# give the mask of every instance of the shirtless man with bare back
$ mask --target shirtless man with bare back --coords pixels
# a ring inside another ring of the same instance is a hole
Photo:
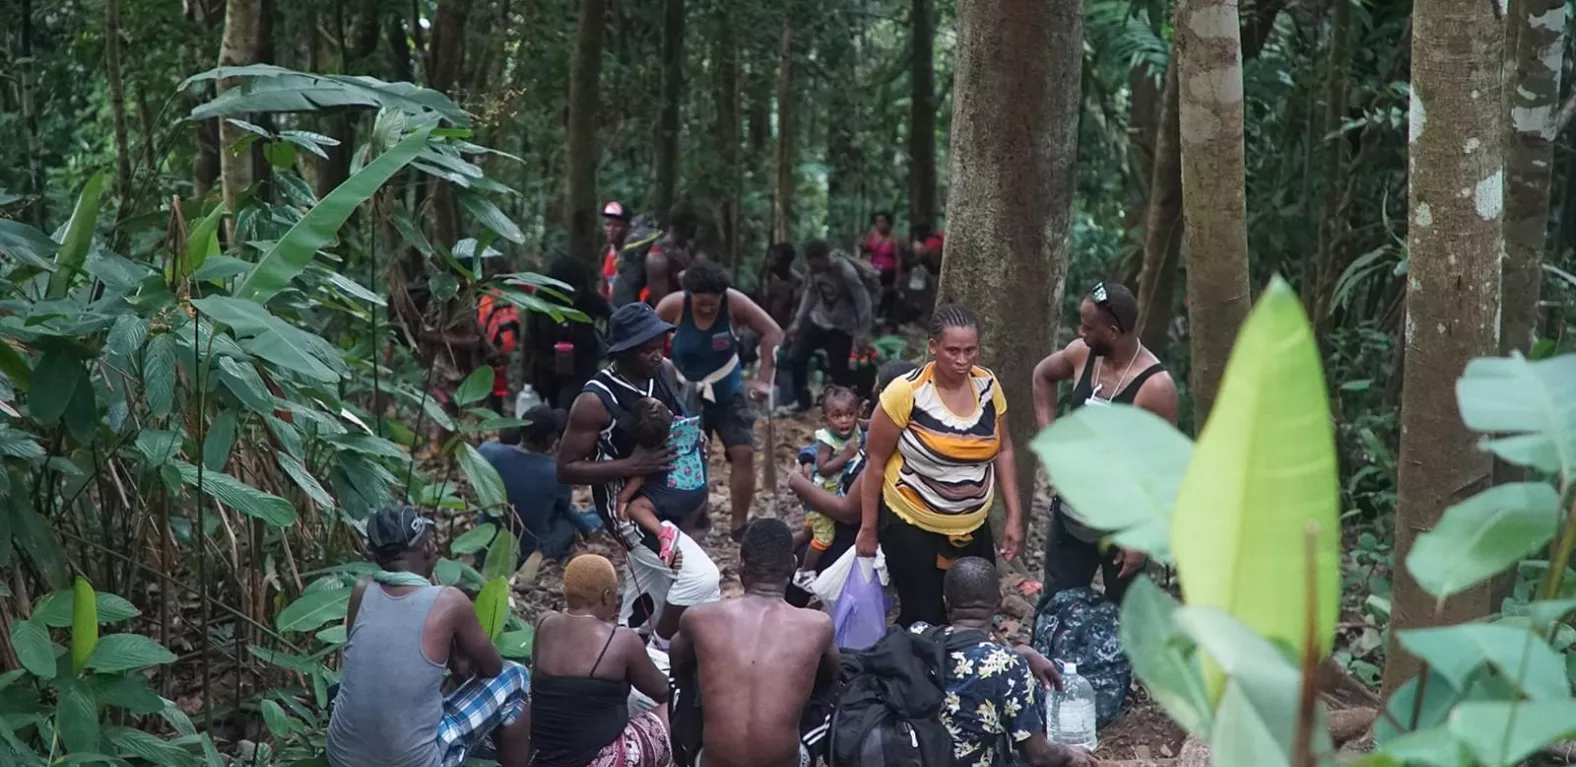
[[[740,551],[743,596],[690,608],[683,616],[672,646],[671,659],[674,679],[698,669],[699,699],[703,720],[703,738],[698,767],[794,767],[808,762],[800,744],[799,721],[807,700],[818,686],[835,680],[840,663],[829,616],[823,612],[792,607],[784,601],[784,594],[795,567],[792,533],[784,522],[774,519],[752,521],[744,533]]]

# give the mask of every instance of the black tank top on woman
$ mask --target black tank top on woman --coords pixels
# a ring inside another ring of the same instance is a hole
[[[628,709],[629,683],[621,679],[601,678],[593,676],[617,631],[615,627],[590,672],[585,676],[558,676],[539,672],[531,678],[531,739],[533,750],[532,767],[585,767],[609,744],[621,736],[629,721]]]
[[[1070,412],[1086,405],[1094,395],[1094,367],[1099,358],[1091,353],[1087,359],[1080,375],[1069,395],[1066,410]],[[1164,364],[1157,362],[1142,371],[1106,402],[1113,404],[1133,405],[1139,391],[1148,379],[1165,371]],[[1087,526],[1062,511],[1063,502],[1059,495],[1053,499],[1053,513],[1060,516],[1063,525],[1070,535],[1085,542],[1096,542],[1102,537],[1102,533]]]

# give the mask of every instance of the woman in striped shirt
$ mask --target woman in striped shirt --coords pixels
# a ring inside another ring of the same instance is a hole
[[[941,626],[947,619],[941,592],[945,573],[957,559],[974,555],[994,562],[995,552],[987,519],[998,486],[1008,515],[1000,554],[1008,561],[1017,555],[1022,539],[1022,521],[1012,440],[1005,421],[1007,404],[999,383],[989,370],[976,366],[979,352],[978,322],[970,311],[960,306],[941,306],[933,313],[928,351],[933,361],[886,386],[872,419],[865,447],[869,467],[883,467],[883,481],[861,483],[862,524],[856,544],[860,556],[873,556],[879,541],[900,600],[899,624],[907,626],[918,620]]]

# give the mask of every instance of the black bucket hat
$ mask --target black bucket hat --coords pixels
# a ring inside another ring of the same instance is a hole
[[[610,318],[606,353],[610,357],[646,344],[653,339],[675,330],[674,326],[660,319],[652,308],[644,303],[638,302],[625,305],[617,309]]]

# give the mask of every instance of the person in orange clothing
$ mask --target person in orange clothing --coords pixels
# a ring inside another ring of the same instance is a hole
[[[605,298],[611,298],[613,294],[613,284],[618,273],[618,259],[630,229],[629,217],[623,205],[616,200],[607,202],[602,211],[604,233],[606,238],[601,274],[600,291]]]

